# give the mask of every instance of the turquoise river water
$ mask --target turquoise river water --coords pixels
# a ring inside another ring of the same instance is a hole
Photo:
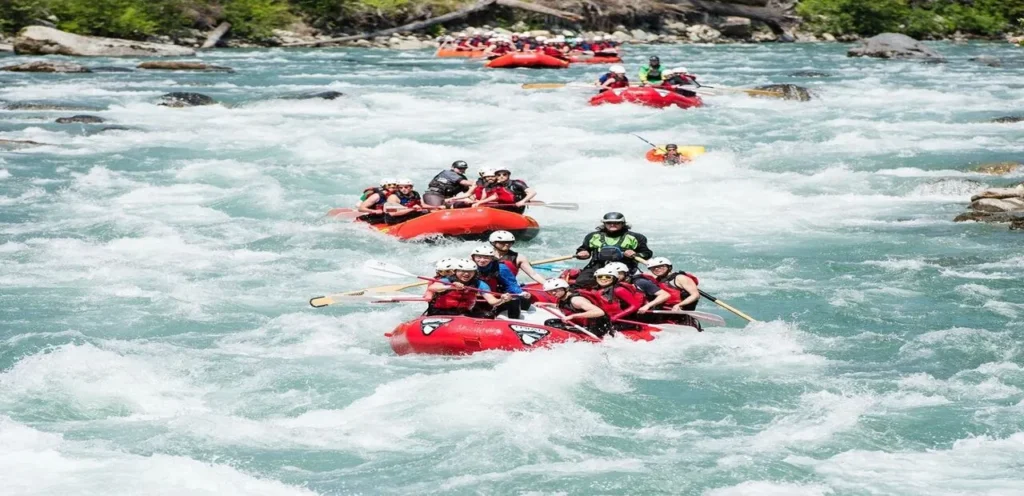
[[[628,47],[630,72],[651,53],[700,75],[706,84],[737,87],[788,81],[815,89],[818,99],[804,103],[733,96],[707,97],[708,107],[685,111],[622,106],[588,107],[586,90],[524,91],[522,82],[590,80],[602,68],[581,66],[562,71],[486,70],[476,61],[434,59],[429,51],[405,53],[354,49],[217,51],[198,58],[237,69],[231,74],[138,72],[65,75],[0,73],[0,101],[81,105],[90,111],[0,110],[0,139],[34,140],[46,146],[0,150],[0,493],[7,495],[656,494],[763,495],[1024,494],[1024,237],[1001,226],[950,222],[981,187],[1019,182],[1023,174],[996,177],[970,172],[976,164],[1022,159],[1024,124],[989,124],[990,119],[1024,110],[1022,53],[1007,45],[936,45],[951,61],[936,65],[846,58],[843,44]],[[762,321],[749,325],[705,301],[700,309],[723,314],[729,325],[699,334],[667,333],[652,343],[574,344],[527,353],[488,352],[464,358],[394,355],[382,334],[421,311],[420,304],[309,308],[310,296],[394,282],[363,271],[365,259],[382,259],[425,274],[440,257],[468,253],[473,243],[403,243],[350,223],[324,219],[328,208],[352,205],[363,188],[384,176],[409,176],[420,184],[455,160],[508,167],[540,190],[540,200],[580,203],[580,211],[531,210],[543,227],[538,239],[517,247],[535,259],[568,254],[606,210],[622,210],[655,251],[700,276],[702,287]],[[685,168],[663,168],[643,161],[647,147],[630,132],[657,142],[706,145],[711,152]],[[197,91],[224,104],[176,110],[154,105],[168,91]],[[103,117],[108,124],[54,125],[54,118],[82,113]],[[339,90],[348,96],[332,101],[280,98],[316,90]],[[1004,68],[990,68],[967,60],[982,53],[1006,58]],[[133,67],[138,59],[85,60],[85,64]],[[789,76],[799,70],[827,71],[832,77],[811,79]]]

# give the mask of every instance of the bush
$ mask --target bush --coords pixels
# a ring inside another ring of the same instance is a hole
[[[35,20],[46,16],[41,0],[0,0],[0,33],[13,33]]]
[[[232,36],[259,40],[270,38],[273,30],[287,26],[294,18],[289,10],[289,5],[280,0],[226,0],[224,7],[224,16],[226,21],[232,23]]]
[[[1024,16],[1024,0],[973,0],[969,3],[962,0],[936,0],[914,7],[905,0],[804,0],[797,6],[797,13],[803,17],[811,29],[817,32],[830,32],[836,34],[856,34],[870,36],[884,32],[901,32],[916,38],[938,37],[947,35],[955,31],[990,36],[996,35],[1010,27],[1010,22],[1018,16]]]

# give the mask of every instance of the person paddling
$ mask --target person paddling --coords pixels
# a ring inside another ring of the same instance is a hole
[[[450,169],[438,173],[428,184],[427,191],[424,192],[423,199],[424,204],[434,206],[439,206],[443,205],[446,199],[452,198],[461,193],[468,192],[474,187],[474,183],[467,178],[465,174],[469,164],[462,160],[458,160],[453,162]]]
[[[639,79],[642,86],[653,85],[659,84],[663,81],[662,70],[660,64],[660,58],[657,56],[651,56],[647,65],[642,66],[639,72]]]
[[[500,261],[508,267],[514,276],[518,276],[520,270],[526,274],[535,281],[542,284],[547,280],[533,268],[526,256],[511,249],[516,240],[514,235],[510,232],[502,230],[491,233],[489,237],[489,241]]]
[[[596,284],[593,275],[596,270],[611,262],[623,262],[629,269],[631,273],[636,271],[637,263],[634,257],[639,256],[646,259],[654,255],[647,245],[647,238],[639,233],[632,232],[623,214],[618,212],[609,212],[603,216],[601,225],[597,230],[586,235],[582,243],[577,250],[576,258],[583,260],[590,259],[588,265],[581,270],[575,281],[576,287],[593,288]]]
[[[397,188],[395,179],[386,178],[381,180],[379,187],[371,187],[365,189],[361,198],[361,202],[356,209],[365,214],[356,218],[356,220],[372,224],[379,224],[385,222],[385,214],[383,208],[388,198]]]
[[[622,265],[622,269],[625,270],[625,265],[620,263],[614,263],[595,271],[594,276],[598,287],[591,292],[596,298],[596,302],[609,317],[614,325],[617,320],[630,317],[642,306],[645,300],[631,284],[620,280],[619,269],[613,265]]]
[[[697,83],[695,75],[688,74],[686,68],[679,67],[664,72],[665,79],[661,84],[662,87],[673,91],[687,97],[694,97],[698,93],[686,87],[699,88],[701,84]]]
[[[629,87],[629,81],[626,75],[626,71],[623,65],[616,64],[611,66],[608,73],[601,76],[598,81],[599,88],[599,92],[603,92],[610,89],[621,88],[625,88]]]
[[[421,198],[418,192],[414,191],[412,181],[408,179],[401,179],[396,182],[397,186],[397,191],[393,191],[388,198],[385,207],[385,222],[390,225],[396,224],[410,220],[425,214],[426,212],[421,203]]]
[[[556,318],[545,321],[544,325],[572,331],[572,324],[578,325],[587,329],[596,336],[601,337],[613,331],[610,319],[600,307],[578,292],[571,291],[569,283],[561,279],[549,279],[543,286],[544,291],[555,301],[558,309],[565,315],[565,319]]]
[[[510,295],[503,295],[499,298],[490,293],[491,289],[486,283],[478,278],[477,271],[477,265],[471,260],[464,259],[453,262],[454,276],[442,279],[428,286],[428,290],[435,296],[430,300],[424,315],[464,315],[480,317],[488,317],[477,313],[474,309],[477,305],[477,299],[482,298],[486,303],[495,307],[499,306],[512,299]]]
[[[665,147],[665,152],[663,156],[663,163],[666,165],[676,165],[689,160],[680,154],[676,144],[667,144]]]
[[[660,291],[653,299],[641,307],[641,313],[645,313],[653,309],[676,311],[690,311],[695,310],[701,295],[695,277],[683,271],[672,271],[673,266],[670,260],[664,257],[655,257],[646,262],[651,273],[638,275],[636,280],[645,279],[657,285]],[[699,322],[688,316],[674,316],[668,315],[661,321],[686,325],[701,329]]]
[[[536,196],[536,191],[531,188],[523,181],[519,179],[511,179],[511,171],[508,169],[500,168],[495,171],[495,177],[494,188],[503,188],[511,194],[514,207],[503,208],[521,214],[525,212],[526,204]],[[500,200],[500,193],[496,193],[495,201],[500,205],[508,204]]]
[[[454,274],[457,259],[446,257],[436,262],[435,267],[435,279],[440,279],[451,278]],[[423,297],[429,301],[433,298],[434,294],[428,287],[424,293]]]
[[[491,246],[486,245],[474,249],[471,254],[471,258],[477,267],[478,277],[490,286],[492,291],[512,295],[499,306],[493,306],[489,309],[492,316],[502,312],[506,312],[509,318],[516,319],[521,317],[521,304],[513,298],[525,296],[515,276],[506,264],[499,262],[497,254]]]

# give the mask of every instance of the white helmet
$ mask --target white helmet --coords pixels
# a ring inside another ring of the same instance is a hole
[[[623,65],[615,64],[617,65],[612,65],[610,68],[610,72],[617,74],[626,74],[626,70]]]
[[[673,69],[670,71],[674,74],[686,74],[688,70],[684,67],[678,67]]]
[[[492,233],[489,237],[489,243],[502,242],[515,242],[515,238],[513,234],[507,231],[501,230]]]
[[[555,278],[557,279],[548,279],[543,285],[543,291],[551,291],[559,289],[569,289],[569,285],[567,281],[561,279]]]
[[[455,259],[450,257],[446,257],[436,262],[435,266],[435,270],[437,271],[454,270],[454,265]]]
[[[414,184],[411,179],[403,178],[395,181],[395,185],[402,186],[406,185],[411,186]]]
[[[647,265],[649,269],[662,266],[667,266],[671,267],[673,265],[671,261],[665,257],[655,257],[647,261]]]
[[[668,76],[676,74],[675,69],[665,69],[662,71],[662,75],[664,76]]]
[[[495,176],[497,171],[492,167],[486,167],[480,169],[480,176],[483,177],[488,177]]]
[[[484,245],[476,248],[471,251],[471,256],[484,256],[497,258],[497,254],[495,253],[493,248],[489,245]]]
[[[536,41],[541,43],[545,42],[548,38],[544,36],[540,35],[541,36],[536,36],[535,39]]]
[[[604,268],[613,270],[616,274],[621,273],[629,273],[630,271],[629,267],[625,264],[620,262],[613,262],[607,264]]]
[[[606,266],[595,271],[594,274],[595,277],[600,276],[609,276],[613,278],[617,278],[618,272],[613,268]]]
[[[454,270],[461,271],[476,271],[477,267],[476,263],[471,260],[467,259],[455,259],[452,265]]]
[[[396,184],[397,180],[393,178],[383,178],[385,179],[381,179],[380,184],[381,188],[391,184]]]

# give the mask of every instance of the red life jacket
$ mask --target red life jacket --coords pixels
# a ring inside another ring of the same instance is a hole
[[[494,186],[487,189],[487,195],[489,196],[496,193],[497,195],[495,202],[499,204],[514,204],[516,201],[514,194],[506,188],[501,186]]]
[[[518,255],[516,251],[509,250],[507,253],[499,258],[499,261],[504,264],[512,271],[513,275],[518,276],[519,271],[519,267],[516,262]]]
[[[544,46],[541,50],[543,54],[554,57],[559,58],[564,58],[564,54],[559,50],[553,47],[549,46]]]
[[[624,88],[629,87],[629,81],[625,76],[621,77],[616,77],[610,73],[609,77],[613,82],[606,87],[611,88]]]
[[[678,275],[684,275],[693,280],[695,284],[699,284],[697,277],[682,271],[669,273],[663,281],[658,279],[651,274],[642,274],[641,276],[658,285],[660,289],[664,290],[670,294],[670,298],[662,304],[667,307],[673,306],[679,303],[684,299],[690,296],[688,292],[681,288],[677,287],[674,282]]]
[[[584,292],[589,293],[593,296],[597,304],[606,314],[610,318],[616,318],[625,311],[625,317],[636,311],[642,305],[644,298],[634,286],[623,283],[617,283],[610,286],[593,290],[584,290]]]
[[[484,186],[478,184],[473,190],[472,195],[476,200],[482,200],[485,196],[485,190]]]
[[[579,296],[602,308],[598,298],[593,295],[583,291],[578,292],[569,292],[565,298],[558,301],[558,309],[566,316],[579,312],[580,310],[572,305],[571,300],[575,297]],[[584,327],[589,327],[594,324],[596,319],[586,319],[582,320],[574,319],[570,321]]]
[[[512,52],[514,50],[510,47],[505,45],[502,45],[495,47],[495,49],[490,52],[496,55],[501,55]]]
[[[474,307],[479,292],[477,289],[479,280],[475,278],[465,284],[466,288],[461,290],[453,289],[436,294],[428,306],[438,309],[463,309],[468,311]]]

